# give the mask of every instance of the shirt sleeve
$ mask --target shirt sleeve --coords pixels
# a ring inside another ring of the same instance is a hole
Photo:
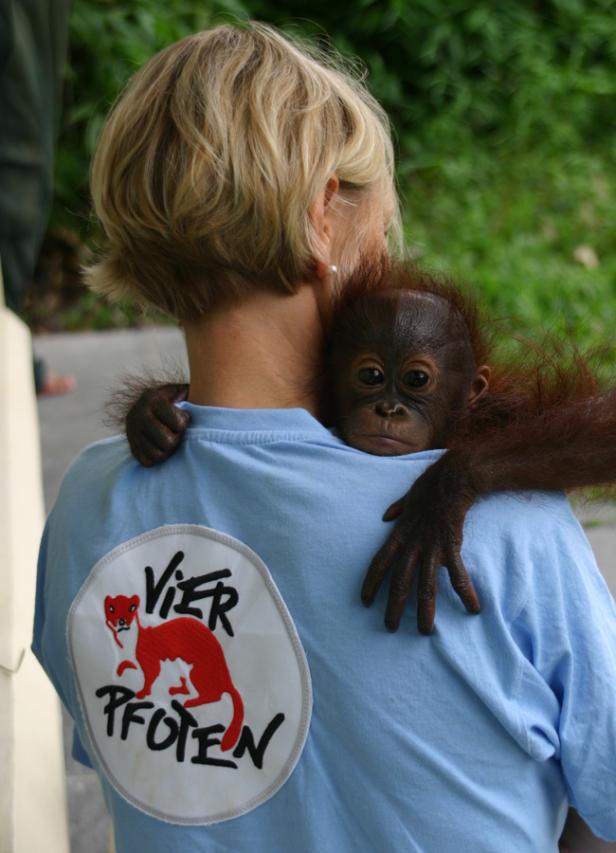
[[[616,840],[616,606],[596,563],[588,542],[572,512],[568,509],[546,541],[537,542],[533,561],[531,592],[516,621],[515,631],[533,666],[554,696],[556,740],[554,754],[559,758],[570,801],[596,834],[607,840]],[[532,678],[525,678],[522,689],[530,706],[536,696],[537,687]],[[535,734],[530,727],[528,735],[531,741]]]
[[[49,519],[47,520],[40,546],[37,568],[37,575],[33,637],[31,648],[53,685],[65,707],[69,707],[60,680],[56,675],[47,651],[45,639],[47,616],[47,576],[50,528]]]
[[[46,586],[47,566],[49,542],[49,520],[45,527],[39,551],[37,575],[34,622],[33,629],[32,650],[53,684],[63,704],[67,707],[67,703],[59,679],[54,676],[53,668],[49,664],[45,651],[44,633],[45,627],[46,601],[45,590]],[[72,754],[75,760],[88,767],[93,767],[86,751],[81,742],[76,727],[73,731],[73,739]]]
[[[76,727],[74,725],[73,729],[72,752],[72,756],[74,760],[89,768],[93,768],[92,762],[82,742]]]
[[[32,651],[45,669],[42,650],[42,637],[45,618],[44,592],[45,586],[49,528],[46,524],[40,546],[37,567],[37,575],[35,599],[35,606],[33,632]]]

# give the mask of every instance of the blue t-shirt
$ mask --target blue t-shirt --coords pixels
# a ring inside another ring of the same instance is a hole
[[[362,607],[359,592],[368,563],[389,530],[381,514],[439,454],[437,450],[401,457],[374,457],[349,448],[303,410],[233,410],[188,406],[193,420],[179,451],[162,466],[146,470],[133,461],[124,438],[112,438],[87,448],[69,470],[47,525],[40,557],[34,649],[76,723],[78,738],[99,775],[114,823],[118,853],[290,853],[371,853],[375,851],[542,853],[556,851],[568,804],[575,806],[597,835],[616,840],[616,609],[580,527],[563,496],[542,493],[493,496],[476,504],[467,517],[463,554],[484,608],[479,616],[468,616],[444,575],[440,582],[436,632],[429,638],[417,634],[413,598],[397,634],[387,633],[383,623],[386,588],[371,609]]]

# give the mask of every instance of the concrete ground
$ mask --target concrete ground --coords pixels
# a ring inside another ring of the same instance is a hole
[[[70,462],[85,445],[110,434],[112,430],[103,424],[104,403],[126,374],[138,373],[146,368],[150,376],[157,376],[156,366],[160,365],[161,371],[185,372],[181,334],[173,328],[152,328],[143,330],[39,336],[35,340],[35,351],[57,370],[75,374],[79,386],[74,393],[65,397],[39,399],[43,460],[44,491],[47,510],[52,507],[63,474]],[[67,781],[72,853],[107,853],[108,824],[97,780],[92,772],[75,763],[70,756],[70,725],[66,720],[65,731],[67,750]],[[579,507],[579,515],[587,526],[587,532],[599,564],[605,575],[614,595],[616,595],[616,506],[592,506]]]

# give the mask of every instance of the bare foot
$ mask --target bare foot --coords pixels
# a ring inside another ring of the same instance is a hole
[[[47,369],[44,379],[41,386],[36,393],[40,396],[62,395],[72,392],[76,387],[76,380],[74,376],[69,374],[64,375],[58,373],[52,369]]]

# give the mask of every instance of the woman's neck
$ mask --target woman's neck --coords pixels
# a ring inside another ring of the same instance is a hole
[[[324,342],[322,315],[313,287],[305,285],[292,295],[284,296],[268,292],[257,292],[239,305],[218,309],[197,322],[185,325],[190,372],[190,387],[188,400],[196,404],[235,408],[305,408],[315,416],[319,416],[318,379]]]

